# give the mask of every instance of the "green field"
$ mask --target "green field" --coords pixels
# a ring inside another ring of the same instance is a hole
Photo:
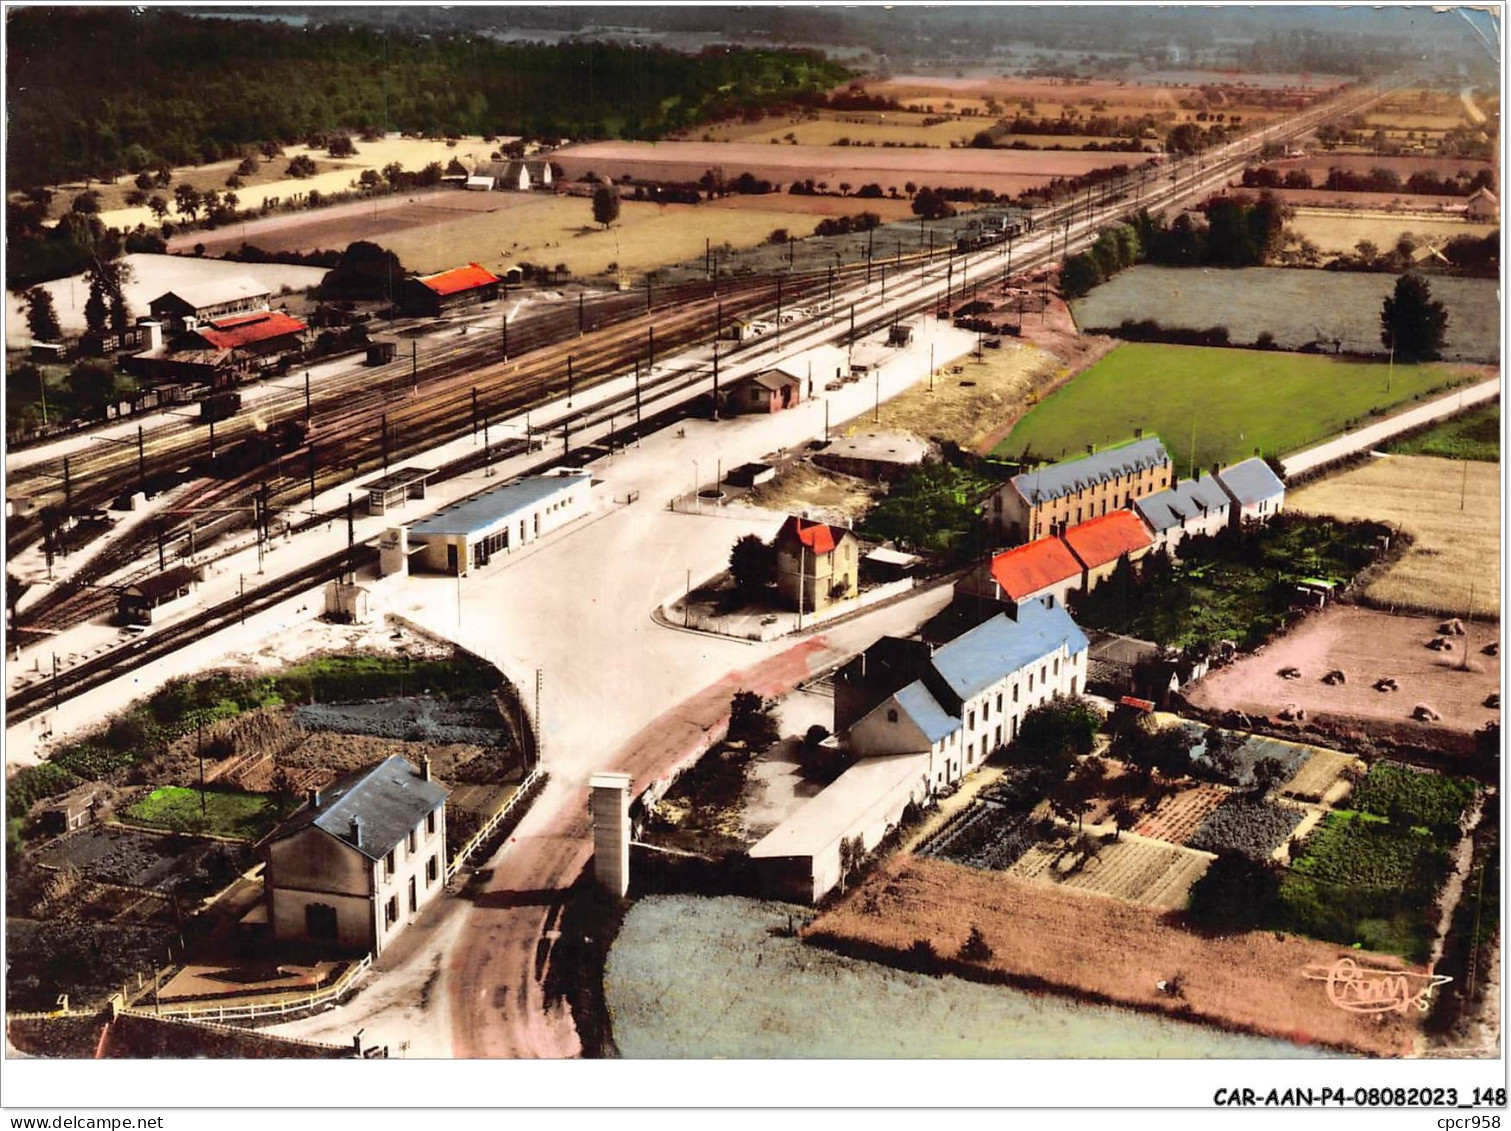
[[[200,790],[166,785],[153,790],[126,809],[122,815],[123,821],[159,828],[255,840],[271,829],[278,819],[275,801],[271,796],[227,791],[205,790],[202,811]]]
[[[1474,371],[1449,364],[1395,365],[1386,392],[1388,365],[1293,353],[1126,342],[1027,414],[993,453],[1014,459],[1026,451],[1053,460],[1081,453],[1089,443],[1102,446],[1131,438],[1136,428],[1163,439],[1181,476],[1190,474],[1194,428],[1196,466],[1227,465],[1254,454],[1283,455],[1370,422],[1370,411],[1412,401],[1415,396],[1475,380]]]
[[[1427,455],[1453,459],[1464,459],[1498,463],[1500,456],[1500,438],[1501,424],[1500,407],[1498,403],[1471,410],[1441,422],[1419,435],[1388,446],[1387,450],[1399,454]]]

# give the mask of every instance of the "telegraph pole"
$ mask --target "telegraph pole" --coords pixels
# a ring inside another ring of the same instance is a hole
[[[569,354],[567,360],[567,374],[566,378],[567,386],[567,408],[572,408],[573,386],[573,355]]]
[[[311,393],[311,377],[310,372],[307,368],[305,375],[304,387],[305,397],[305,417],[306,425],[310,424],[312,420]]]
[[[139,425],[137,431],[137,438],[139,473],[139,486],[144,495],[146,490],[146,475],[144,433],[143,425]]]

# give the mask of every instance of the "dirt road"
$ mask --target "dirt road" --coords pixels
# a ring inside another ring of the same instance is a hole
[[[590,859],[591,844],[585,783],[552,780],[512,839],[463,926],[449,969],[455,1057],[519,1058],[577,1056],[582,1049],[566,1004],[546,1001],[543,985],[551,957],[551,931],[571,888]],[[797,682],[848,654],[823,636],[804,641],[750,668],[732,671],[690,699],[655,719],[603,765],[631,773],[637,788],[669,770],[702,740],[707,730],[725,725],[733,691],[747,688],[768,697],[789,691]]]

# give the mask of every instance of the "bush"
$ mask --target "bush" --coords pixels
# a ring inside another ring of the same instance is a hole
[[[43,799],[64,793],[80,783],[80,778],[67,769],[52,762],[42,762],[36,765],[22,769],[5,784],[7,818],[24,818],[34,804]]]
[[[1477,790],[1474,782],[1389,762],[1380,762],[1373,765],[1353,794],[1352,805],[1356,809],[1388,818],[1394,825],[1427,828],[1440,838],[1453,838],[1462,814]]]

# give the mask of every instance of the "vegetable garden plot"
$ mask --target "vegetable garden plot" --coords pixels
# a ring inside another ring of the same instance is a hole
[[[1233,754],[1235,770],[1229,779],[1230,785],[1247,786],[1254,784],[1254,765],[1262,759],[1273,758],[1279,761],[1285,769],[1287,776],[1295,774],[1308,759],[1312,751],[1296,744],[1249,734]],[[1198,724],[1185,723],[1181,724],[1198,739],[1192,751],[1193,760],[1204,765],[1206,748],[1203,740],[1206,729]]]
[[[1270,858],[1284,843],[1305,815],[1302,811],[1247,797],[1232,796],[1214,810],[1189,841],[1190,847],[1211,852],[1236,852],[1261,860]]]
[[[1078,854],[1064,845],[1038,844],[1028,849],[1006,873],[1013,877],[1120,899],[1134,904],[1167,909],[1184,908],[1190,887],[1207,870],[1212,858],[1205,854],[1151,841],[1130,839],[1099,846],[1095,854],[1077,861]]]
[[[490,697],[474,697],[457,701],[438,700],[427,696],[411,696],[368,702],[337,704],[307,704],[295,708],[293,716],[296,725],[306,730],[359,734],[385,738],[436,743],[461,743],[485,746],[508,746],[509,740],[496,705]]]
[[[1009,868],[1037,841],[1036,824],[1026,812],[983,801],[979,801],[959,815],[936,836],[923,854],[986,870],[1004,870]]]
[[[1450,840],[1462,814],[1476,792],[1475,783],[1387,761],[1375,763],[1353,794],[1353,807],[1361,811],[1389,818],[1393,824],[1425,827],[1441,838]]]
[[[250,864],[252,857],[248,848],[216,842],[205,842],[97,824],[47,845],[36,854],[40,863],[60,868],[71,865],[84,876],[100,882],[167,892],[175,891],[182,897],[205,895],[220,889]]]
[[[1335,751],[1317,750],[1290,779],[1277,790],[1278,794],[1304,801],[1319,802],[1330,791],[1346,769],[1359,761],[1355,756]]]
[[[1183,790],[1162,799],[1154,809],[1143,814],[1133,828],[1134,833],[1176,845],[1185,845],[1215,810],[1230,796],[1227,790],[1214,785],[1202,785],[1191,789]]]

